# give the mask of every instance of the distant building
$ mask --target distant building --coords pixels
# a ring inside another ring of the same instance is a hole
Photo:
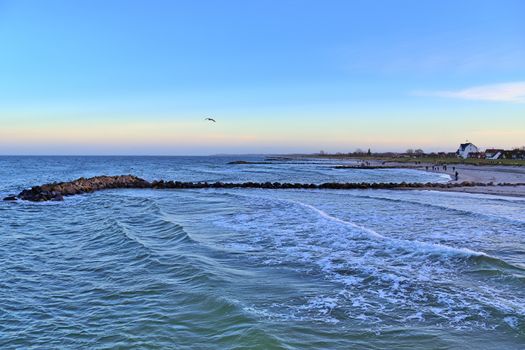
[[[472,152],[468,153],[468,158],[478,159],[482,159],[486,158],[486,153],[484,152]]]
[[[478,149],[474,144],[470,143],[462,143],[464,144],[460,144],[460,146],[456,152],[457,156],[458,156],[465,159],[468,158],[469,154],[472,153],[478,153],[479,151]]]
[[[503,154],[503,159],[525,159],[525,150],[513,149],[515,150],[505,150]]]
[[[518,149],[513,151],[513,159],[525,159],[525,150],[521,149]]]
[[[503,159],[525,159],[525,150],[516,149],[512,150],[496,149],[488,149],[485,151],[486,157],[486,159],[494,160]]]
[[[486,149],[485,153],[486,159],[494,160],[499,159],[503,156],[503,153],[506,152],[502,149]]]

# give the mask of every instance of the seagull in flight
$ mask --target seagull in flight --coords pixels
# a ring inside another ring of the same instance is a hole
[[[215,124],[216,120],[215,119],[208,117],[203,120],[214,122]]]

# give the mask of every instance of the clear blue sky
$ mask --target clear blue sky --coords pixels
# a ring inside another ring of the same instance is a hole
[[[403,150],[409,147],[452,150],[466,138],[482,147],[508,147],[525,145],[525,1],[385,1],[286,1],[74,1],[0,0],[0,154],[193,154],[271,152],[351,151],[358,147],[376,150]],[[204,116],[214,116],[216,124],[203,122]]]

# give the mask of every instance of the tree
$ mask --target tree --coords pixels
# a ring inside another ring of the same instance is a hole
[[[368,148],[368,153],[367,151],[368,156],[371,156],[371,150],[372,149]]]
[[[417,155],[423,155],[424,153],[425,152],[421,149],[417,149],[413,152]]]
[[[354,153],[359,154],[363,154],[364,152],[362,149],[358,148],[357,148]]]
[[[406,152],[408,154],[414,154],[414,150],[412,149],[407,149]]]

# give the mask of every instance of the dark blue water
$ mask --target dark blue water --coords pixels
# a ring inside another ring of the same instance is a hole
[[[516,198],[423,191],[235,190],[112,190],[68,198],[62,203],[0,202],[0,349],[94,348],[197,349],[437,349],[523,349],[525,342],[525,200]],[[288,181],[293,182],[360,181],[446,181],[438,175],[410,170],[361,170],[333,169],[340,162],[321,160],[284,161],[271,164],[228,165],[229,160],[264,160],[260,157],[0,157],[0,196],[15,193],[31,185],[97,175],[132,174],[149,179],[205,181]]]

